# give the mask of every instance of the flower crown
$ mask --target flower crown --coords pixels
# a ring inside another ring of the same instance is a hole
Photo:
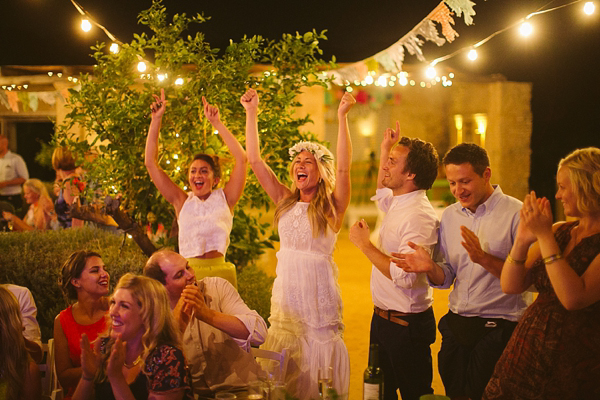
[[[315,143],[307,141],[302,141],[297,143],[289,149],[290,160],[294,160],[295,156],[303,151],[307,151],[311,153],[318,161],[324,162],[333,161],[332,156],[327,149]]]

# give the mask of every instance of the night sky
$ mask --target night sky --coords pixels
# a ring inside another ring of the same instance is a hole
[[[597,9],[595,15],[587,16],[582,12],[583,2],[532,18],[536,32],[528,39],[521,38],[515,29],[499,35],[479,49],[479,59],[474,63],[467,61],[464,56],[457,56],[446,64],[460,71],[478,74],[502,74],[512,81],[533,82],[532,112],[533,116],[531,187],[543,195],[553,197],[556,166],[559,159],[575,148],[593,145],[600,147],[600,1],[596,2]],[[229,40],[257,34],[276,40],[284,33],[328,30],[328,41],[321,42],[325,60],[335,56],[339,62],[353,62],[369,57],[393,44],[426,16],[440,2],[431,0],[321,1],[260,0],[256,1],[226,0],[207,1],[193,0],[164,0],[169,14],[186,12],[191,15],[201,12],[212,19],[198,27],[213,47],[224,48]],[[79,65],[92,64],[89,47],[97,41],[109,41],[98,28],[85,36],[79,27],[79,15],[69,0],[0,0],[0,65]],[[471,44],[541,8],[551,8],[566,4],[572,0],[476,0],[474,25],[467,26],[462,18],[455,17],[455,29],[460,35],[454,43],[438,47],[430,43],[424,47],[425,56],[430,60]],[[150,6],[151,0],[79,0],[80,5],[123,42],[131,41],[133,34],[143,30],[137,23],[137,13]],[[417,59],[407,54],[405,63],[417,64]]]

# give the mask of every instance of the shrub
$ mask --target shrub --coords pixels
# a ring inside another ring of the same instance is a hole
[[[37,231],[4,233],[0,235],[0,283],[11,283],[27,287],[32,293],[38,309],[38,317],[44,342],[53,336],[53,322],[57,314],[67,306],[57,283],[62,264],[73,251],[85,249],[100,253],[111,277],[111,288],[115,286],[119,278],[127,272],[140,273],[147,258],[133,241],[122,234],[117,234],[97,228],[85,227],[86,228],[41,232]],[[266,319],[269,314],[272,279],[255,267],[251,267],[238,275],[240,293],[249,306],[257,311]]]

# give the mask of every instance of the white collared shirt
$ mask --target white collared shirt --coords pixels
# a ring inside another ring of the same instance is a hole
[[[379,208],[386,213],[381,224],[378,249],[389,256],[393,252],[410,253],[415,252],[407,244],[408,240],[422,246],[431,253],[437,241],[438,220],[436,212],[426,196],[425,190],[418,190],[398,196],[393,196],[392,190],[388,188],[377,189],[376,195],[370,199],[376,201]],[[432,290],[427,281],[425,273],[407,273],[390,261],[390,274],[393,280],[389,279],[374,266],[372,267],[371,282],[371,292],[373,301],[376,306],[385,310],[393,310],[408,313],[417,313],[427,310],[432,304]]]
[[[0,157],[0,182],[8,181],[20,177],[26,180],[29,179],[29,175],[26,164],[21,156],[13,153],[9,150],[3,157]],[[0,188],[0,195],[6,196],[17,195],[21,194],[21,184],[12,185]]]

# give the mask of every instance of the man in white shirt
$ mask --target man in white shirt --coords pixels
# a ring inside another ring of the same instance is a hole
[[[157,280],[163,284],[167,290],[171,307],[183,333],[184,352],[192,375],[192,383],[195,394],[210,397],[217,391],[227,389],[244,388],[250,381],[255,381],[262,371],[249,351],[252,345],[257,346],[263,343],[267,334],[266,323],[258,313],[248,308],[235,289],[227,280],[217,277],[207,277],[197,282],[193,271],[184,257],[170,250],[161,250],[151,256],[144,268],[144,275]]]
[[[25,163],[21,156],[13,153],[8,149],[9,139],[4,135],[0,133],[0,201],[6,201],[12,204],[17,212],[22,208],[23,204],[21,196],[21,185],[30,177]]]
[[[426,190],[431,187],[436,177],[439,162],[437,152],[431,143],[405,137],[399,138],[399,126],[397,122],[397,130],[387,129],[382,142],[376,195],[372,199],[385,214],[380,230],[380,244],[377,248],[370,242],[368,226],[363,219],[350,228],[350,240],[372,261],[371,291],[375,309],[371,324],[370,342],[378,344],[380,365],[384,376],[384,399],[399,399],[395,390],[399,389],[403,400],[417,400],[421,395],[433,393],[431,385],[433,373],[430,346],[435,340],[436,330],[432,304],[432,291],[423,273],[407,273],[393,263],[390,258],[390,253],[411,251],[406,242],[414,242],[432,250],[437,241],[438,216],[426,196]]]

